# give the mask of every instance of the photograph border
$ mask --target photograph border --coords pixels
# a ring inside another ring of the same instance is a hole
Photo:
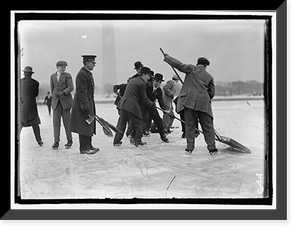
[[[219,218],[231,216],[233,210],[218,210],[217,215],[214,209],[209,210],[205,209],[205,215],[203,210],[197,210],[193,209],[189,210],[171,210],[163,209],[156,213],[155,210],[117,210],[96,210],[79,210],[78,214],[75,210],[59,210],[60,215],[53,214],[55,210],[27,210],[23,209],[21,210],[9,210],[1,219],[11,219],[15,215],[16,218],[21,218],[21,215],[25,213],[24,211],[30,211],[23,217],[28,218],[32,215],[32,219],[39,218],[45,218],[48,211],[49,215],[56,218],[67,218],[73,218],[78,219],[82,213],[82,218],[87,218],[87,216],[103,219],[112,219],[129,218],[136,219],[152,217],[159,218],[178,219],[179,217],[191,219],[204,217],[206,219]],[[287,159],[285,155],[287,146],[282,143],[286,141],[286,139],[281,137],[285,135],[286,128],[281,127],[287,122],[286,120],[286,111],[282,111],[282,107],[286,108],[286,93],[282,92],[283,87],[286,87],[287,80],[279,77],[286,77],[287,71],[287,67],[282,66],[276,68],[277,77],[276,82],[276,86],[281,88],[276,92],[276,123],[280,121],[280,127],[276,124],[276,132],[277,141],[280,141],[280,149],[276,144],[276,153],[280,155],[276,157],[277,161],[276,174],[277,172],[276,187],[276,211],[280,207],[284,207],[279,204],[279,197],[284,197],[284,194],[278,191],[280,190],[286,191],[286,189],[279,188],[282,178],[286,178],[286,175],[277,173],[283,171],[277,167],[287,164],[283,161],[279,161],[279,159]],[[285,2],[276,10],[276,60],[277,64],[286,64],[287,58],[286,53],[287,43],[286,39],[287,31],[286,27],[287,23],[287,3]],[[200,204],[223,204],[232,206],[233,205],[259,205],[258,209],[264,205],[268,205],[272,204],[272,198],[263,198],[261,199],[201,199],[199,200],[204,201]],[[140,204],[151,203],[162,202],[166,204],[177,204],[179,200],[181,204],[198,204],[199,199],[195,200],[197,203],[190,203],[191,199],[185,199],[129,199],[134,201],[130,204]],[[15,192],[15,197],[13,201],[22,205],[33,204],[60,204],[68,203],[69,200],[21,200]],[[124,200],[120,203],[118,199],[105,199],[95,203],[99,203],[124,204],[129,200]],[[204,17],[208,19],[215,18],[228,18],[231,16],[217,15],[205,15]],[[239,209],[240,213],[233,215],[238,218],[245,217],[244,215],[246,210]],[[79,203],[89,204],[94,203],[94,200],[86,199],[84,200],[80,199]],[[181,15],[178,17],[183,18],[199,18],[199,15]],[[42,14],[44,19],[50,18],[53,19],[53,14]],[[34,18],[38,15],[30,13],[24,15],[27,17]],[[63,14],[55,14],[56,18],[62,18],[66,16]],[[174,15],[166,15],[162,18],[174,18]],[[95,15],[91,14],[87,14],[88,18],[95,18]],[[272,177],[269,177],[269,183],[272,188]],[[273,197],[272,189],[268,196]],[[251,17],[262,18],[265,16],[253,16]],[[37,211],[41,214],[35,214],[31,211]],[[138,17],[144,17],[144,14],[139,14]],[[151,15],[149,17],[156,16],[153,18],[157,19],[157,15]],[[240,18],[245,18],[250,15],[244,15]],[[247,210],[247,212],[251,213],[255,210]],[[270,41],[266,43],[271,47]],[[238,16],[234,15],[233,18],[239,18]],[[272,167],[267,166],[272,172]],[[73,18],[73,14],[67,16]],[[125,17],[121,13],[120,18]],[[272,211],[264,209],[260,211]],[[15,211],[21,211],[17,215]],[[269,82],[267,86],[268,86],[272,89]],[[226,211],[232,212],[230,214],[226,213]],[[272,130],[272,120],[270,123]],[[149,18],[148,13],[145,17]],[[113,17],[110,14],[108,18]],[[272,158],[269,164],[272,164]],[[271,144],[269,148],[273,148]],[[272,68],[268,70],[271,72]],[[269,94],[271,90],[267,92]],[[278,114],[280,111],[281,115]]]

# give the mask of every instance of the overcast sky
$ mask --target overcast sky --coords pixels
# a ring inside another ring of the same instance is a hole
[[[100,85],[109,82],[125,83],[128,77],[134,75],[133,63],[138,60],[155,71],[163,74],[165,80],[170,79],[174,73],[167,63],[163,62],[163,57],[159,49],[161,47],[168,54],[187,64],[195,64],[199,56],[209,58],[211,64],[207,70],[214,78],[216,82],[221,81],[254,80],[264,82],[264,20],[131,20],[103,21],[97,20],[89,21],[85,20],[79,21],[66,20],[56,21],[43,21],[39,20],[33,21],[20,21],[18,30],[23,51],[21,62],[21,69],[28,65],[32,66],[35,72],[33,77],[41,83],[49,83],[50,75],[56,71],[56,61],[65,60],[68,64],[67,70],[75,80],[76,74],[82,66],[81,54],[95,54],[97,64],[93,71],[96,85]],[[114,40],[111,34],[103,34],[103,29],[105,25],[113,28]],[[116,59],[109,67],[105,65],[109,60]],[[109,48],[107,52],[103,52],[103,45]],[[185,76],[180,72],[181,77]]]

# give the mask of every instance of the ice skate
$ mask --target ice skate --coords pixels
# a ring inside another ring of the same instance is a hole
[[[52,144],[52,149],[55,150],[57,150],[59,146],[59,142],[54,142],[53,146]]]
[[[97,151],[96,152],[96,153],[100,151],[100,149],[98,148],[96,148],[91,145],[90,149],[93,150]]]
[[[73,141],[72,140],[68,140],[68,142],[63,146],[65,146],[65,150],[66,149],[72,148],[71,147],[73,143]]]
[[[213,155],[217,154],[218,150],[219,149],[211,149],[213,150],[209,150],[209,152],[212,156]]]
[[[145,131],[143,135],[143,137],[150,137],[151,136],[149,131]]]
[[[133,145],[135,145],[135,141],[133,137],[130,138],[130,143]]]
[[[122,142],[121,140],[120,142],[112,144],[115,146],[121,146]]]
[[[169,143],[169,141],[167,137],[166,136],[162,136],[164,137],[161,137],[161,140],[166,143]]]
[[[137,147],[142,146],[144,146],[148,143],[144,142],[140,141],[142,142],[135,142],[135,146]]]
[[[81,154],[85,154],[89,155],[97,153],[97,151],[96,150],[88,149],[89,150],[85,150],[80,152]]]
[[[38,145],[42,147],[44,143],[42,142],[44,141],[38,141]]]
[[[183,156],[184,157],[188,157],[188,158],[192,157],[192,152],[194,151],[186,149],[185,148],[185,152]]]

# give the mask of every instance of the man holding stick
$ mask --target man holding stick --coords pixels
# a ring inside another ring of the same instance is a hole
[[[215,144],[215,135],[213,123],[213,116],[211,104],[211,100],[215,94],[214,78],[205,70],[210,64],[207,58],[202,57],[198,58],[196,66],[184,64],[176,59],[164,53],[164,61],[173,67],[186,74],[181,91],[178,98],[178,112],[184,110],[185,119],[187,147],[185,150],[186,154],[190,155],[194,149],[195,145],[195,134],[196,120],[198,119],[201,125],[206,143],[210,154],[214,154],[218,151]]]
[[[150,77],[151,72],[150,68],[146,67],[141,68],[140,76],[136,78],[131,79],[127,85],[124,95],[121,99],[118,106],[120,110],[120,119],[117,126],[122,132],[116,133],[113,143],[114,146],[120,146],[122,143],[123,133],[125,131],[126,125],[129,119],[131,120],[133,129],[135,132],[135,134],[131,141],[137,147],[146,145],[146,143],[141,140],[143,133],[143,118],[141,108],[141,104],[151,108],[155,108],[155,104],[149,100],[146,94],[146,84]]]
[[[76,92],[74,98],[71,116],[71,126],[70,124],[71,132],[79,133],[79,142],[80,146],[79,149],[81,154],[94,154],[98,152],[100,148],[94,148],[92,145],[92,137],[96,132],[96,128],[95,121],[92,121],[89,125],[86,121],[90,116],[94,116],[96,113],[94,98],[94,80],[92,72],[96,64],[95,59],[96,55],[82,55],[83,61],[84,66],[80,69],[76,77]]]

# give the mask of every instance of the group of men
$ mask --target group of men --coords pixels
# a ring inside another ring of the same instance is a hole
[[[67,62],[65,61],[58,61],[56,64],[57,71],[50,76],[50,86],[52,95],[51,102],[53,113],[53,121],[54,143],[52,146],[53,149],[58,149],[60,141],[60,137],[61,119],[62,119],[66,134],[67,142],[65,145],[66,149],[69,149],[73,143],[71,131],[79,134],[79,149],[81,154],[93,154],[98,152],[99,148],[92,147],[92,137],[96,132],[95,122],[87,123],[86,120],[91,116],[95,116],[94,87],[94,79],[91,71],[92,71],[96,64],[95,60],[96,56],[94,55],[82,55],[83,59],[83,66],[79,71],[76,77],[76,92],[73,100],[71,92],[74,90],[74,86],[71,74],[66,72]],[[38,114],[36,100],[39,90],[39,83],[31,77],[34,73],[32,67],[26,66],[24,70],[24,78],[21,79],[20,86],[20,121],[19,134],[21,131],[22,127],[32,126],[36,140],[41,147],[43,143],[41,138],[39,124],[41,123]]]
[[[113,143],[116,147],[122,144],[122,140],[127,124],[128,127],[126,135],[131,137],[130,142],[136,146],[141,146],[147,144],[141,141],[142,136],[149,136],[149,130],[151,121],[153,120],[162,141],[168,143],[169,141],[166,135],[170,128],[170,117],[164,121],[161,119],[155,104],[157,99],[160,107],[168,116],[173,114],[172,109],[172,102],[164,100],[171,95],[174,99],[175,89],[174,85],[169,92],[163,92],[160,86],[163,81],[163,75],[159,73],[154,74],[154,73],[150,68],[146,67],[139,61],[134,63],[134,69],[138,72],[127,80],[127,84],[115,85],[112,90],[117,94],[117,97],[115,103],[117,107],[119,115],[120,115],[117,126],[123,133],[116,133]]]
[[[113,146],[120,146],[127,126],[126,136],[130,136],[130,142],[137,147],[146,145],[142,140],[143,135],[147,137],[151,119],[155,124],[162,141],[168,144],[169,140],[166,135],[170,132],[170,128],[174,119],[173,104],[176,84],[180,78],[176,75],[166,83],[162,91],[160,85],[163,81],[163,75],[159,73],[154,74],[149,67],[145,66],[139,61],[134,64],[137,73],[128,79],[126,84],[114,86],[114,92],[118,95],[115,102],[119,115],[117,127],[121,131],[116,133],[113,142]],[[67,61],[60,61],[56,63],[57,71],[49,77],[52,95],[53,122],[54,140],[53,149],[58,149],[60,140],[61,117],[62,118],[67,138],[66,149],[70,148],[73,143],[71,131],[79,134],[79,149],[81,154],[96,154],[100,149],[92,146],[92,137],[96,132],[95,121],[86,122],[96,114],[94,98],[94,80],[92,72],[95,66],[95,55],[83,55],[83,66],[79,71],[76,77],[76,92],[73,100],[71,93],[74,88],[71,74],[66,72]],[[187,142],[186,153],[191,154],[195,146],[195,128],[200,122],[209,153],[213,154],[217,152],[215,144],[215,135],[213,125],[213,117],[211,105],[211,100],[214,96],[214,79],[205,69],[211,63],[205,58],[199,58],[196,65],[186,65],[166,54],[163,60],[180,71],[186,73],[185,79],[179,95],[176,99],[176,111],[185,121],[184,135]],[[39,128],[40,120],[37,111],[35,98],[38,94],[38,82],[31,78],[33,72],[31,67],[26,67],[23,71],[25,77],[21,79],[21,111],[20,118],[22,127],[32,126],[38,145],[43,146]],[[159,101],[160,109],[164,111],[163,120],[159,115],[155,101]]]

